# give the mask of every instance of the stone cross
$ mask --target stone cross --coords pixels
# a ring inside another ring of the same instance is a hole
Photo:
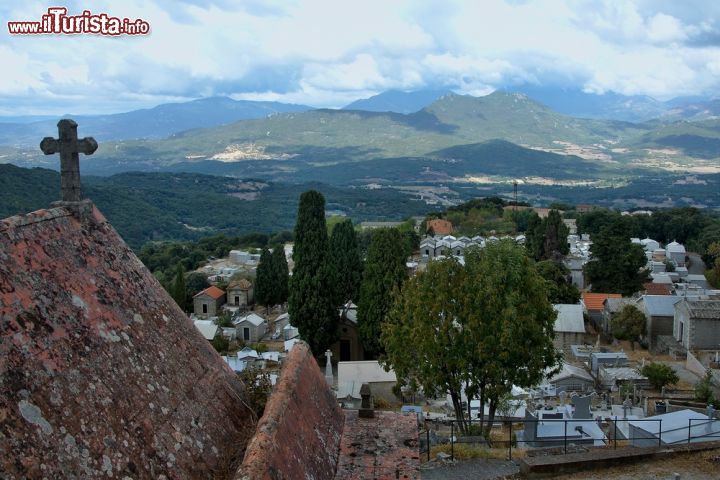
[[[328,349],[325,353],[326,358],[325,377],[326,380],[328,384],[332,387],[333,383],[333,377],[332,366],[331,362],[332,352]]]
[[[79,140],[77,136],[77,123],[70,119],[62,119],[58,123],[59,138],[45,137],[40,144],[40,148],[46,156],[60,152],[61,168],[61,178],[62,200],[66,202],[79,202],[81,193],[80,185],[79,154],[92,155],[99,146],[93,137],[87,137]]]

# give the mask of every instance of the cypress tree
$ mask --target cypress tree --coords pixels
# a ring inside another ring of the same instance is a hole
[[[567,242],[567,237],[569,232],[568,228],[563,222],[559,212],[556,210],[550,210],[547,218],[543,221],[544,229],[544,235],[543,246],[541,255],[541,259],[558,259],[563,255],[569,254],[569,246]]]
[[[311,190],[301,194],[294,234],[295,241],[293,252],[294,268],[293,275],[290,280],[290,289],[288,309],[292,323],[298,328],[301,338],[307,341],[316,356],[320,356],[337,338],[338,313],[334,304],[331,273],[328,263],[329,245],[324,212],[325,200],[321,193]]]
[[[392,305],[392,295],[395,288],[399,288],[407,276],[405,250],[403,239],[398,230],[393,228],[382,228],[374,231],[370,243],[361,282],[360,297],[358,304],[358,328],[360,337],[367,356],[376,356],[383,351],[380,341],[381,328],[386,316]]]
[[[288,299],[289,292],[288,287],[289,275],[289,271],[284,249],[282,245],[277,245],[273,250],[271,257],[274,290],[273,295],[273,304],[284,304]]]
[[[539,261],[542,253],[543,235],[543,228],[542,221],[537,213],[533,212],[528,219],[528,226],[525,234],[526,238],[525,245],[529,256]]]
[[[335,305],[339,306],[344,304],[348,301],[358,301],[360,284],[362,277],[362,266],[356,233],[350,219],[334,226],[330,240],[330,262],[334,280]]]
[[[273,263],[271,254],[267,248],[263,248],[258,266],[256,271],[255,294],[255,298],[256,302],[267,307],[274,303],[274,299],[273,295],[275,288],[273,270]]]
[[[181,264],[177,265],[176,273],[172,287],[171,296],[182,310],[187,311],[187,294],[184,275],[184,270]]]

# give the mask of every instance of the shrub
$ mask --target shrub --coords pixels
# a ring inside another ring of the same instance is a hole
[[[653,387],[659,390],[668,385],[677,383],[679,379],[676,372],[668,365],[653,362],[646,365],[640,371],[642,375],[646,376]]]

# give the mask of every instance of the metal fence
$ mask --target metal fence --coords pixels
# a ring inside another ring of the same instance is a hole
[[[687,420],[687,425],[681,422],[663,423],[663,419],[629,419],[612,417],[601,421],[593,419],[533,419],[503,420],[492,425],[495,432],[500,427],[502,437],[489,440],[479,437],[462,436],[458,420],[442,421],[438,420],[425,422],[425,431],[421,433],[421,448],[423,445],[429,462],[431,454],[431,431],[438,433],[435,445],[450,444],[450,458],[454,460],[456,444],[472,444],[496,451],[507,450],[507,459],[513,459],[513,448],[527,449],[526,454],[531,456],[547,454],[565,454],[597,448],[640,447],[658,447],[708,441],[720,440],[720,420],[691,418]],[[537,434],[540,425],[553,435]],[[472,419],[469,424],[478,427],[480,422]],[[449,437],[442,436],[443,429],[446,433],[449,426]],[[585,428],[595,431],[589,433]],[[597,430],[590,427],[596,425]],[[507,427],[507,437],[504,431]]]

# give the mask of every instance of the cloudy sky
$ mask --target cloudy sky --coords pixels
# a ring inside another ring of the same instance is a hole
[[[0,115],[109,113],[209,96],[226,95],[237,99],[274,100],[335,108],[388,89],[450,88],[458,92],[478,95],[524,83],[580,88],[592,92],[616,91],[625,94],[646,94],[662,100],[685,95],[720,95],[720,2],[711,0],[539,0],[400,1],[386,0],[152,0],[39,2],[28,0],[0,6],[4,30],[0,37]],[[39,20],[49,6],[63,5],[75,16],[85,9],[118,17],[141,18],[150,23],[151,33],[143,37],[78,35],[11,36],[7,31],[6,21]]]

